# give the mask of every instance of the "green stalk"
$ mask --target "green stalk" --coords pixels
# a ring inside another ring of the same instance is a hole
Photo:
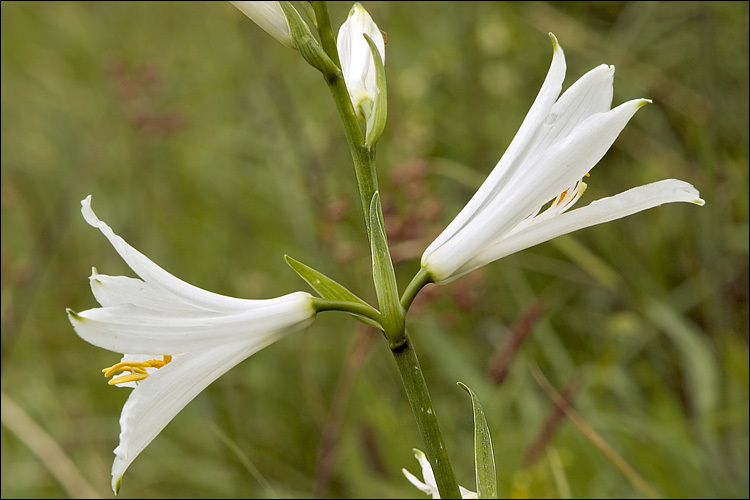
[[[405,312],[408,311],[414,299],[419,291],[426,285],[433,281],[426,269],[422,267],[414,277],[405,290],[401,298],[401,304]]]
[[[439,492],[441,498],[461,498],[455,477],[439,427],[436,415],[423,374],[409,335],[405,332],[405,342],[398,348],[391,351],[396,361],[418,429],[422,438],[428,460],[432,466]]]
[[[316,313],[326,311],[341,311],[365,317],[375,321],[378,325],[381,321],[381,314],[371,306],[368,304],[363,304],[355,302],[324,299],[315,297],[313,299],[313,306],[315,309]]]
[[[367,147],[348,92],[343,76],[340,72],[326,77],[326,82],[332,95],[341,119],[355,169],[368,236],[378,236],[371,241],[373,248],[373,261],[377,267],[374,271],[382,324],[398,369],[424,445],[427,457],[432,465],[441,498],[462,498],[445,447],[426,383],[410,339],[404,325],[405,308],[403,299],[399,300],[384,228],[380,227],[382,222],[382,209],[375,194],[378,189],[374,147]],[[318,32],[324,52],[340,67],[340,62],[325,2],[314,1],[310,3],[315,13]],[[416,294],[430,279],[426,272],[420,271],[407,289],[405,296],[408,307]],[[371,211],[372,202],[377,206]]]

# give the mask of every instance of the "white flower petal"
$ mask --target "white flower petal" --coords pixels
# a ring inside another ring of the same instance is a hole
[[[428,247],[425,251],[422,258],[422,266],[427,267],[431,254],[451,239],[486,207],[490,200],[495,197],[523,163],[518,160],[521,153],[533,140],[539,127],[543,124],[561,91],[566,69],[564,53],[556,38],[550,33],[553,43],[553,58],[546,77],[538,94],[517,133],[498,163],[485,181],[468,203],[446,228]]]
[[[541,125],[528,151],[518,160],[533,162],[537,154],[544,150],[555,141],[568,136],[583,120],[595,114],[609,111],[611,107],[613,88],[614,66],[600,65],[582,76],[562,94],[552,107]]]
[[[637,99],[623,104],[605,113],[597,113],[586,118],[566,137],[552,144],[528,167],[526,176],[512,176],[499,192],[485,202],[482,212],[467,223],[457,235],[429,254],[430,246],[423,256],[422,265],[428,268],[435,282],[446,282],[453,278],[455,272],[490,243],[499,239],[519,223],[535,212],[546,202],[554,198],[561,192],[581,179],[603,156],[635,112],[649,100]]]
[[[421,481],[408,471],[404,468],[402,468],[402,472],[407,479],[416,487],[422,492],[435,498],[440,498],[436,487],[429,486]]]
[[[145,310],[159,311],[163,313],[195,315],[199,314],[204,315],[210,312],[204,309],[199,309],[194,306],[178,301],[174,296],[155,289],[147,283],[140,279],[123,276],[111,276],[99,274],[94,267],[90,279],[90,285],[97,302],[104,307],[124,305],[133,305]]]
[[[278,339],[279,333],[248,342],[220,345],[200,351],[174,357],[172,361],[156,371],[146,379],[139,382],[124,405],[120,420],[121,431],[119,444],[114,451],[116,456],[112,467],[112,487],[116,494],[121,484],[123,474],[132,462],[159,433],[190,401],[215,380],[240,362]]]
[[[428,460],[425,453],[420,450],[415,448],[413,450],[416,457],[421,467],[422,471],[423,479],[425,483],[431,485],[436,485],[436,481],[434,475],[431,465]],[[436,492],[438,487],[434,486]]]
[[[92,226],[98,228],[133,271],[158,292],[173,295],[175,299],[195,307],[211,311],[231,313],[237,311],[245,311],[249,308],[263,306],[266,301],[234,298],[210,292],[191,285],[175,277],[160,267],[113,232],[111,228],[97,217],[91,208],[91,196],[89,195],[82,202],[82,213],[86,221]]]
[[[433,499],[437,499],[441,498],[439,492],[432,468],[426,456],[421,450],[414,448],[414,455],[417,459],[421,467],[424,482],[421,481],[403,467],[402,472],[407,479],[416,487],[425,494],[431,495]],[[471,491],[459,485],[459,490],[463,499],[468,499],[477,498],[477,493]]]
[[[590,115],[576,126],[568,135],[550,145],[531,163],[526,176],[516,176],[505,185],[502,196],[498,196],[489,203],[479,223],[474,227],[467,228],[464,237],[472,238],[472,232],[478,232],[485,235],[484,242],[493,240],[500,234],[505,232],[566,189],[573,185],[591,171],[611,147],[619,134],[638,109],[650,101],[645,99],[637,99],[625,103],[607,112]]]
[[[151,309],[144,309],[130,304],[92,309],[79,313],[69,312],[69,318],[77,334],[91,344],[119,353],[173,353],[190,352],[225,342],[235,342],[241,339],[262,336],[275,332],[288,330],[305,324],[314,314],[311,296],[304,292],[296,292],[285,297],[283,302],[269,300],[265,307],[258,307],[234,314],[174,315]]]
[[[646,185],[640,186],[610,197],[600,199],[588,205],[536,223],[531,223],[526,227],[521,227],[507,238],[503,238],[482,250],[478,255],[468,261],[451,276],[450,281],[488,263],[551,239],[583,228],[615,220],[665,203],[686,202],[702,205],[706,203],[700,198],[699,192],[690,184],[676,179],[668,179]]]
[[[229,1],[238,9],[265,31],[281,43],[290,48],[295,48],[293,43],[289,26],[283,11],[278,1]]]

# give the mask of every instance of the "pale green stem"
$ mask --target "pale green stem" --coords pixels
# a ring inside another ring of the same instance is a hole
[[[412,345],[408,333],[405,332],[405,341],[399,348],[391,350],[398,366],[407,396],[421,436],[427,457],[432,466],[439,492],[441,498],[461,498],[455,477],[438,424],[435,410],[432,404],[430,396],[416,353]]]
[[[403,331],[393,332],[385,332],[395,360],[401,375],[405,390],[417,424],[428,459],[432,465],[441,498],[462,498],[448,456],[428,390],[415,352],[405,328],[401,327]],[[366,148],[363,134],[358,121],[342,73],[326,76],[326,82],[331,92],[344,127],[345,134],[355,168],[361,200],[369,235],[370,231],[370,204],[378,187],[375,165],[375,148]],[[311,4],[315,13],[318,31],[323,49],[330,58],[340,67],[340,62],[325,2],[313,1]],[[425,273],[420,272],[417,276],[424,274],[420,279],[426,281],[408,286],[405,296],[409,305],[416,294],[429,280]],[[389,314],[405,314],[404,310],[384,308],[378,321],[384,325],[398,322],[389,322]],[[400,299],[396,297],[378,297],[380,305],[398,303]],[[382,210],[379,214],[382,221]]]
[[[408,311],[414,299],[419,291],[426,285],[433,281],[426,269],[422,267],[411,281],[402,295],[401,300],[401,304],[404,310]]]
[[[381,324],[381,313],[368,304],[363,304],[350,301],[340,301],[324,299],[313,297],[313,306],[316,312],[331,311],[341,311],[367,317]]]

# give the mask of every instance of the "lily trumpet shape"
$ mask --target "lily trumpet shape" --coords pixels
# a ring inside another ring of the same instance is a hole
[[[402,472],[407,479],[416,487],[425,494],[430,495],[434,499],[440,499],[439,492],[432,468],[425,454],[421,450],[414,448],[414,454],[420,465],[422,470],[423,481],[420,480],[406,469],[402,467]],[[478,498],[478,494],[459,485],[459,489],[461,494],[462,499],[474,499]]]
[[[108,384],[134,388],[123,407],[120,419],[121,432],[112,469],[112,487],[115,494],[119,491],[123,474],[132,462],[158,434],[188,403],[217,378],[248,357],[291,332],[308,324],[315,315],[311,294],[299,292],[268,300],[248,300],[219,295],[190,285],[167,272],[130,245],[94,214],[89,195],[82,203],[82,214],[90,225],[99,229],[140,279],[99,274],[94,268],[90,281],[93,294],[102,307],[76,313],[68,309],[68,316],[77,334],[89,343],[124,355],[121,362],[103,370],[105,377],[115,376]]]
[[[349,95],[355,111],[360,118],[367,118],[362,110],[362,106],[372,108],[379,94],[375,62],[369,45],[363,35],[367,34],[372,40],[378,49],[382,62],[385,63],[385,43],[381,32],[368,13],[361,4],[355,3],[350,11],[347,19],[340,27],[337,38],[337,47],[341,64],[341,68]]]
[[[560,95],[566,70],[564,54],[554,35],[550,34],[553,44],[553,57],[550,69],[538,95],[512,142],[489,176],[468,203],[449,225],[425,250],[420,263],[434,283],[447,283],[475,269],[513,253],[576,230],[627,216],[665,203],[686,202],[704,205],[698,191],[691,185],[680,180],[670,179],[634,188],[614,196],[601,199],[581,208],[567,212],[584,192],[586,185],[583,180],[609,149],[619,134],[637,110],[650,101],[646,99],[634,99],[611,109],[614,66],[601,65],[588,72]],[[551,200],[551,206],[542,212],[542,207]]]

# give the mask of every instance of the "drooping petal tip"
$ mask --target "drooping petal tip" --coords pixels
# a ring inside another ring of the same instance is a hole
[[[70,308],[66,308],[66,312],[71,323],[75,321],[82,321],[85,319],[84,318],[80,316],[80,315]]]
[[[559,43],[555,35],[551,32],[549,32],[548,35],[550,38],[553,44],[553,52],[559,49],[560,48]]]
[[[100,227],[102,221],[96,216],[91,207],[91,200],[92,196],[88,194],[88,196],[80,202],[82,206],[81,211],[84,218],[88,224],[94,227]]]
[[[651,104],[653,101],[650,99],[644,98],[642,98],[638,100],[636,109],[638,109],[646,105],[647,104]]]

